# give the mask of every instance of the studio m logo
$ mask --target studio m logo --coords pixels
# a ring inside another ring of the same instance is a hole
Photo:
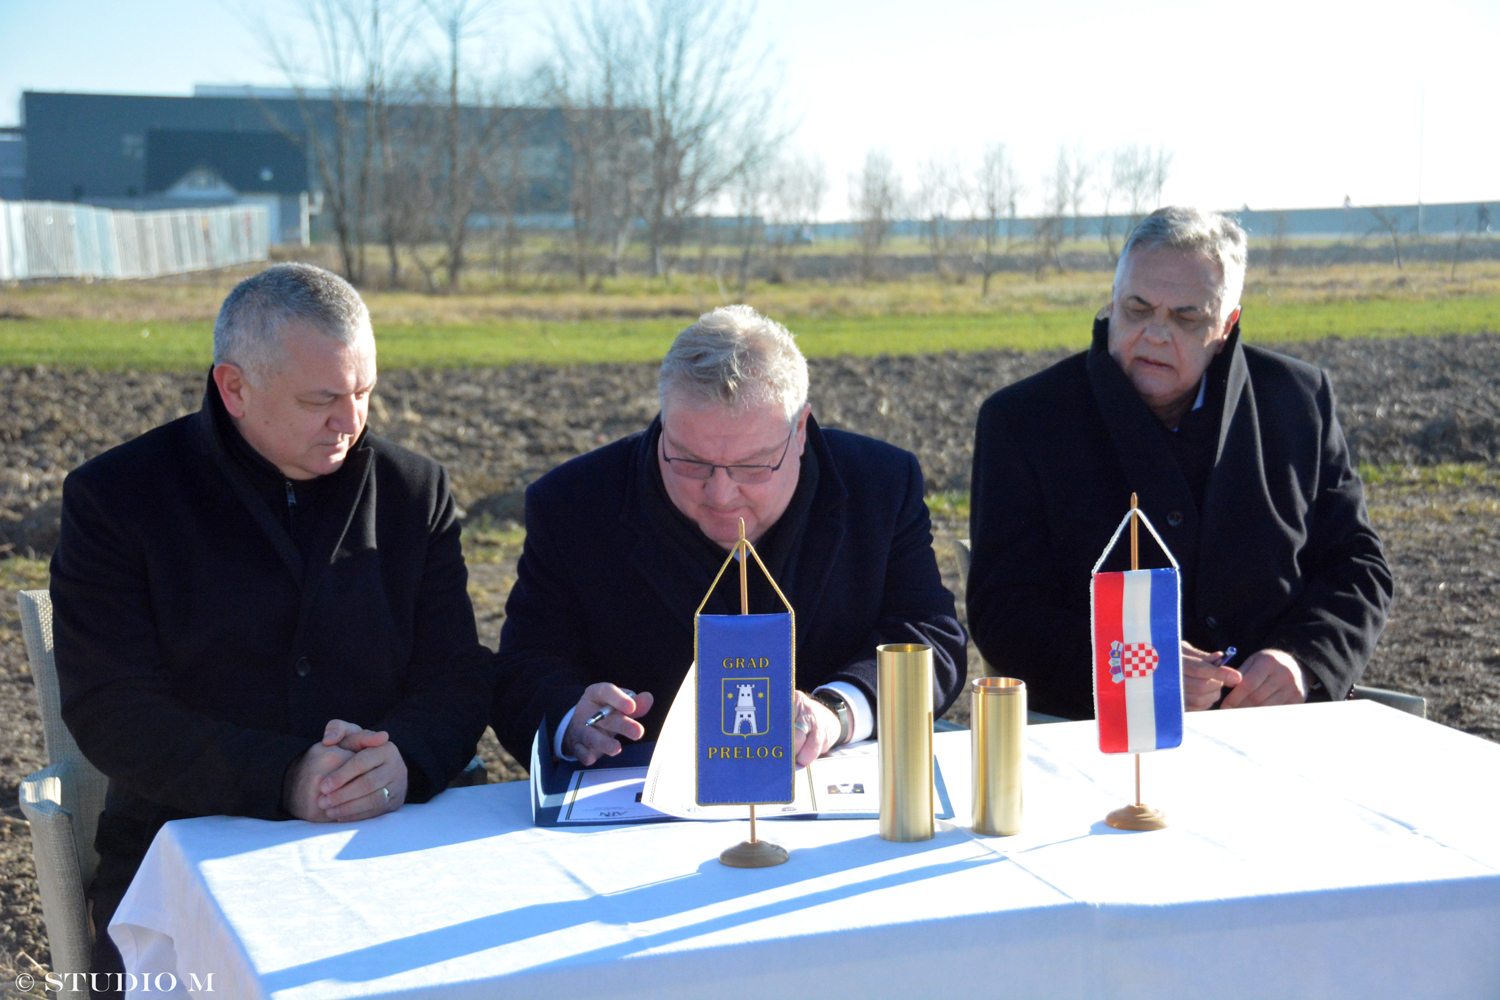
[[[757,678],[727,678],[721,680],[721,730],[725,735],[749,737],[765,735],[769,730],[769,704],[770,678],[761,677]]]

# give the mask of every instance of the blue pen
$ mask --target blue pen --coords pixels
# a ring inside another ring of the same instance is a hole
[[[1225,664],[1237,654],[1237,649],[1231,646],[1221,654],[1214,664],[1214,666],[1221,666]]]

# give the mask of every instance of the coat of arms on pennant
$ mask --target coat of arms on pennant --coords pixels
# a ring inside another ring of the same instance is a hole
[[[768,697],[770,688],[769,678],[753,677],[748,679],[728,678],[720,679],[723,692],[721,728],[724,735],[765,735],[769,730],[770,701]]]
[[[1091,587],[1094,694],[1100,750],[1105,753],[1137,753],[1178,747],[1183,740],[1183,708],[1179,571],[1174,558],[1143,513],[1135,511],[1172,564],[1170,568],[1099,572],[1099,567],[1118,541],[1131,515],[1127,514],[1094,569]]]

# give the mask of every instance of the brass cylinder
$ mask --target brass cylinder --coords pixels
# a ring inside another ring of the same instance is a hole
[[[909,842],[928,840],[934,837],[933,690],[932,647],[919,644],[890,644],[877,647],[877,689],[878,738],[880,754],[880,836],[888,841]]]
[[[1027,715],[1025,683],[1019,680],[1005,677],[983,677],[971,682],[971,719],[973,828],[976,833],[991,836],[1013,835],[1021,832],[1023,803],[1022,786],[1023,740]]]

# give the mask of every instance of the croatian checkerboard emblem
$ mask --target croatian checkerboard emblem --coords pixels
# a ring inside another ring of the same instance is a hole
[[[1111,679],[1115,683],[1121,683],[1127,678],[1143,678],[1153,673],[1159,663],[1159,657],[1154,647],[1148,642],[1123,643],[1119,641],[1115,641],[1110,644],[1110,655],[1109,660]]]
[[[721,679],[721,686],[723,690],[721,727],[724,734],[738,736],[760,736],[769,731],[769,700],[770,683],[768,678],[756,678],[742,679]]]

